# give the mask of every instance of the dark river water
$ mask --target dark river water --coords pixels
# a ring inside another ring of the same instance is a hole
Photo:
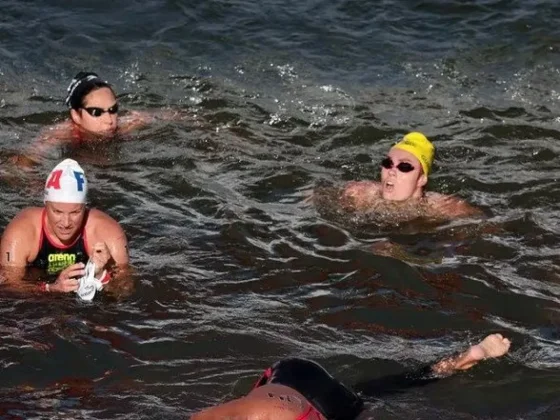
[[[368,399],[367,419],[559,419],[560,415],[560,3],[554,1],[356,0],[56,1],[0,1],[0,222],[2,230],[22,207],[41,204],[41,185],[50,169],[65,156],[79,160],[90,180],[91,202],[120,221],[129,237],[134,286],[129,296],[103,296],[87,305],[73,295],[25,297],[4,293],[0,296],[0,419],[184,419],[200,408],[245,394],[264,368],[281,357],[300,356],[317,360],[347,384],[415,367],[464,348],[492,331],[507,335],[513,342],[510,355],[448,379],[397,395]],[[425,131],[438,149],[430,190],[462,196],[488,213],[488,218],[435,225],[378,223],[339,210],[331,199],[323,209],[304,202],[312,188],[360,179],[377,179],[379,158],[405,131]],[[70,79],[80,70],[95,71],[115,85],[123,109],[156,112],[165,108],[182,112],[182,120],[156,122],[126,140],[92,146],[51,149],[32,173],[14,169],[7,159],[31,145],[42,129],[68,117],[62,102]],[[389,240],[397,250],[388,257],[372,250]]]

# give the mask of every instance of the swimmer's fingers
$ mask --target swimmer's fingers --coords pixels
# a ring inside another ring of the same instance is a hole
[[[485,358],[493,358],[500,357],[504,355],[508,352],[511,345],[511,341],[500,334],[491,334],[484,339],[480,344],[481,348],[483,349]]]
[[[82,277],[85,273],[85,265],[82,263],[77,263],[69,266],[62,271],[60,273],[57,279],[58,280],[64,280]]]
[[[79,286],[79,281],[76,279],[82,277],[85,273],[85,265],[82,263],[78,263],[70,266],[63,270],[59,275],[54,283],[50,285],[49,290],[55,292],[60,292],[65,293],[72,292],[77,290]]]
[[[102,242],[98,242],[93,245],[92,250],[91,259],[95,264],[96,268],[95,277],[97,277],[102,273],[110,259],[111,255],[106,243]]]

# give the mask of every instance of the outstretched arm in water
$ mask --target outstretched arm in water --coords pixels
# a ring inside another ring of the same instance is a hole
[[[302,412],[311,407],[311,402],[307,401],[304,396],[289,387],[274,383],[269,383],[255,389],[247,396],[206,409],[192,416],[190,420],[210,420],[219,419],[242,420],[292,420],[298,418],[303,418]],[[510,341],[499,334],[492,334],[476,345],[472,346],[466,351],[457,356],[446,358],[436,363],[412,373],[391,376],[363,382],[356,385],[354,389],[367,395],[381,396],[380,395],[402,391],[412,386],[422,385],[442,377],[448,376],[460,370],[468,369],[484,359],[500,357],[508,352],[510,345]],[[322,414],[317,413],[317,417],[321,420],[326,420]],[[294,378],[298,380],[303,378]]]
[[[361,382],[355,385],[354,389],[367,395],[378,396],[401,392],[411,387],[424,385],[444,377],[450,376],[459,371],[466,370],[476,365],[482,360],[501,357],[508,352],[511,344],[509,339],[505,338],[500,334],[491,334],[479,343],[470,347],[464,352],[456,356],[449,357],[415,371]]]

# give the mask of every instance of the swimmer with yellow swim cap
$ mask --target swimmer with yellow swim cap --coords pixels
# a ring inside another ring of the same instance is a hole
[[[381,161],[381,182],[365,181],[351,182],[344,188],[343,197],[351,203],[356,210],[365,211],[375,207],[380,200],[410,204],[421,203],[426,205],[427,212],[426,216],[435,216],[447,218],[464,217],[482,214],[479,210],[472,207],[462,200],[453,197],[431,192],[427,193],[425,190],[432,167],[435,151],[434,147],[424,134],[417,132],[412,132],[405,135],[402,140],[393,146]]]
[[[433,160],[435,150],[433,144],[422,134],[417,132],[413,132],[406,135],[401,141],[391,148],[388,154],[381,162],[381,196],[387,200],[402,201],[411,198],[418,198],[422,197],[424,188],[427,183]]]

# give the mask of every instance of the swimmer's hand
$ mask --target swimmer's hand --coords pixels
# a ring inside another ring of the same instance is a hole
[[[77,279],[81,277],[85,274],[85,265],[81,263],[71,265],[62,271],[61,271],[54,283],[49,285],[49,291],[54,292],[65,293],[74,292],[78,289],[79,285],[79,281]]]
[[[432,366],[432,371],[436,374],[442,376],[450,375],[459,370],[466,370],[472,367],[481,361],[490,358],[497,358],[506,354],[509,350],[511,343],[509,339],[505,338],[500,334],[491,334],[478,344],[472,346],[466,351],[458,356],[444,359]]]
[[[509,339],[505,338],[500,334],[491,334],[478,344],[473,346],[469,349],[470,357],[476,360],[483,360],[489,358],[497,358],[502,356],[506,354],[509,350],[511,343]]]
[[[99,278],[100,276],[106,268],[106,266],[111,258],[110,252],[107,246],[104,242],[99,242],[94,244],[92,251],[91,257],[91,261],[95,264],[95,278]]]

